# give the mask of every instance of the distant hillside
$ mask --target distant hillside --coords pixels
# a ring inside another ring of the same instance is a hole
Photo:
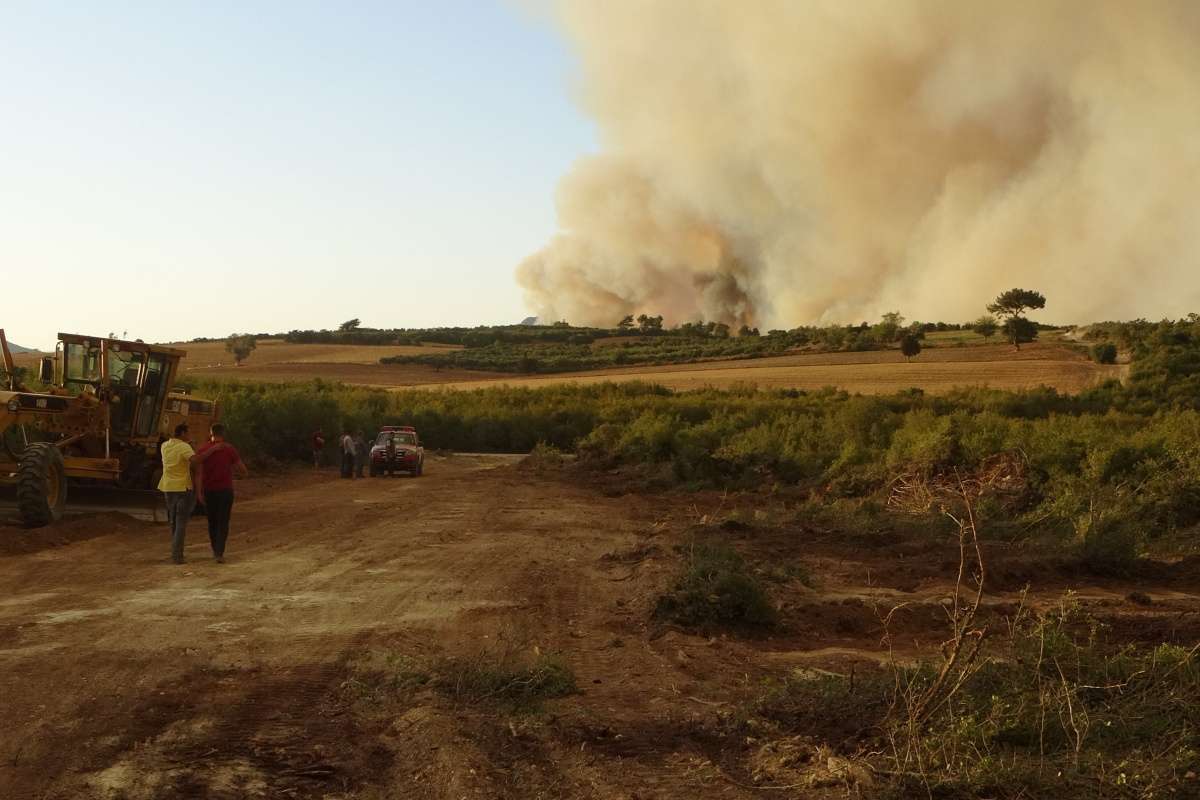
[[[10,351],[14,354],[37,352],[37,349],[23,347],[10,341],[8,344]]]

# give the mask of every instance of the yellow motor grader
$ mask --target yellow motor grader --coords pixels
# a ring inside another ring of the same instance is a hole
[[[185,421],[201,436],[219,415],[216,403],[171,391],[185,351],[138,342],[60,333],[54,356],[40,359],[36,379],[46,388],[30,391],[19,379],[4,333],[0,328],[0,347],[7,386],[0,386],[0,484],[14,488],[19,516],[27,526],[43,526],[60,518],[66,507],[69,487],[105,487],[144,492],[155,489],[161,472],[160,445],[177,423]]]

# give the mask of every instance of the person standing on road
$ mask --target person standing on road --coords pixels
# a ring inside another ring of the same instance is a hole
[[[340,447],[342,456],[341,467],[341,478],[354,478],[355,459],[356,451],[354,440],[348,429],[344,429],[340,442]]]
[[[323,433],[323,429],[319,428],[311,435],[311,444],[313,455],[314,470],[320,470],[322,452],[325,445],[325,438]]]
[[[215,561],[223,564],[225,548],[228,537],[232,508],[234,501],[233,481],[235,472],[239,478],[247,478],[248,472],[236,448],[225,440],[225,425],[217,423],[210,427],[210,441],[201,446],[190,461],[201,466],[210,541]]]
[[[394,433],[389,433],[386,441],[385,448],[386,477],[393,477],[396,466],[397,451],[395,437]]]
[[[364,432],[360,430],[354,437],[354,442],[356,450],[356,478],[364,478],[364,472],[369,460],[369,449],[366,442]]]
[[[188,424],[182,423],[175,427],[172,437],[161,445],[163,472],[158,488],[164,494],[168,520],[172,534],[171,561],[176,564],[184,564],[184,543],[187,523],[198,499],[203,502],[203,484],[198,465],[191,462],[195,452],[189,443],[184,438],[188,432]]]

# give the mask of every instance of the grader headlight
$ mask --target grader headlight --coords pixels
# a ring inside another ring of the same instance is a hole
[[[18,397],[13,397],[8,401],[7,406],[7,410],[11,413],[17,413],[20,408],[20,403]]]

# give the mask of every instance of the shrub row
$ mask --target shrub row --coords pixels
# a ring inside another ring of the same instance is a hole
[[[219,399],[232,434],[249,457],[289,460],[307,459],[310,434],[320,426],[331,443],[342,428],[372,432],[385,423],[416,425],[427,446],[461,451],[528,452],[539,442],[579,453],[581,462],[599,468],[649,469],[694,486],[756,487],[775,483],[808,485],[845,496],[874,493],[900,473],[933,475],[956,467],[971,470],[996,453],[1018,453],[1026,466],[1028,495],[1019,512],[1042,525],[1057,527],[1095,545],[1095,560],[1121,562],[1140,536],[1187,526],[1200,520],[1200,412],[1184,408],[1147,415],[1116,409],[1123,390],[1111,385],[1074,398],[1047,389],[1013,392],[973,389],[933,398],[916,391],[882,397],[862,397],[836,391],[758,391],[752,388],[674,393],[661,387],[635,383],[537,388],[492,388],[469,391],[383,391],[329,384],[257,385],[233,382],[195,385],[196,392]]]

